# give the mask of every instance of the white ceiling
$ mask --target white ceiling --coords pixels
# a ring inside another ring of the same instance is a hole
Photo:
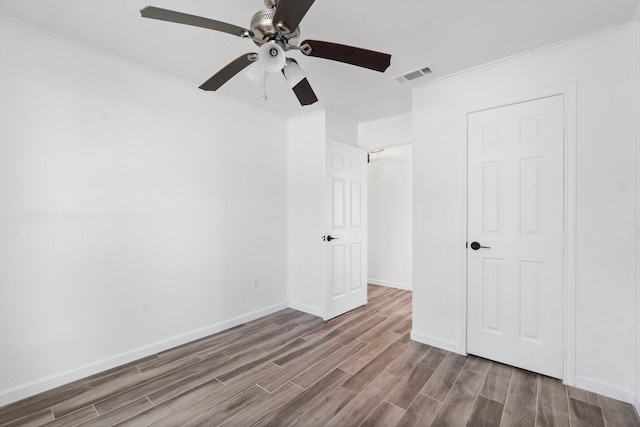
[[[219,90],[224,94],[288,116],[303,114],[323,107],[361,122],[408,112],[411,107],[410,85],[397,83],[393,77],[411,70],[429,65],[436,71],[435,78],[630,20],[639,0],[401,0],[393,2],[378,0],[317,0],[301,22],[302,39],[311,38],[361,47],[393,54],[391,67],[383,74],[335,62],[304,56],[298,52],[291,53],[305,70],[320,102],[308,107],[300,107],[281,74],[271,75],[267,83],[269,100],[261,101],[262,87],[241,73]],[[138,9],[151,5],[220,20],[247,28],[252,15],[265,5],[259,0],[0,0],[0,14],[188,82],[197,87],[230,61],[244,53],[257,51],[253,42],[214,31],[141,18]],[[202,96],[218,96],[211,92]]]

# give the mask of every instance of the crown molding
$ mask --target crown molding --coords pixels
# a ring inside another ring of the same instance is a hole
[[[166,74],[157,71],[134,62],[79,42],[56,34],[4,15],[0,15],[0,22],[21,30],[38,37],[64,45],[71,48],[121,64],[162,78],[187,87],[193,88],[193,85],[185,80]]]
[[[634,23],[633,19],[594,31],[526,51],[509,56],[477,66],[443,76],[413,87],[412,90],[428,87],[459,78],[482,71],[492,69],[500,66],[536,56],[559,49],[577,44],[583,41],[596,38],[630,28]]]
[[[156,70],[88,45],[56,34],[0,14],[0,22],[33,35],[65,46],[111,62],[144,73],[193,91],[199,93],[203,92],[193,83],[188,81]],[[287,121],[288,117],[272,110],[263,109],[250,103],[245,102],[232,97],[221,92],[215,92],[214,97],[216,97],[240,105],[245,109],[249,108],[260,114],[270,113]]]

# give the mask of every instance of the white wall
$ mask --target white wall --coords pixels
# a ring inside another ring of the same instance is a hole
[[[633,91],[638,79],[633,62],[637,46],[628,25],[605,33],[534,54],[524,56],[415,89],[413,104],[414,151],[414,305],[413,338],[464,353],[465,348],[464,319],[466,215],[465,206],[466,112],[475,107],[530,94],[572,82],[577,84],[577,234],[575,364],[575,378],[578,386],[630,401],[634,397],[635,355],[635,268],[638,258],[635,240],[637,221],[635,214],[638,199],[635,177],[638,167],[635,151],[633,104],[639,94]]]
[[[191,87],[71,45],[34,34],[0,20],[0,268],[0,405],[48,388],[220,330],[286,306],[286,176],[285,119]],[[260,277],[260,289],[252,289],[253,277]]]
[[[287,124],[287,135],[288,241],[288,286],[289,304],[293,308],[322,317],[325,313],[325,245],[321,239],[325,232],[328,215],[324,198],[325,192],[326,126],[326,116],[324,110],[292,119]]]
[[[405,289],[411,289],[412,277],[412,188],[412,145],[406,145],[387,147],[383,152],[371,154],[371,161],[368,165],[369,197],[368,205],[369,219],[368,235],[369,239],[368,266],[368,283]]]
[[[326,138],[346,144],[357,146],[358,144],[358,123],[344,116],[329,110],[325,110],[326,130]]]
[[[407,113],[382,119],[361,123],[358,125],[358,145],[365,148],[378,148],[411,143],[412,133],[412,113]]]

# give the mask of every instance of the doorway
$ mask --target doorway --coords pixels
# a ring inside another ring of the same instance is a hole
[[[412,176],[413,172],[412,159],[413,147],[409,142],[370,150],[368,167],[369,193],[369,218],[368,241],[369,245],[368,264],[368,283],[383,286],[412,291],[412,198]]]

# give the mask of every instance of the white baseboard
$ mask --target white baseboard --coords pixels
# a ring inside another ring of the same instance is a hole
[[[70,370],[49,376],[21,385],[0,391],[0,407],[5,405],[72,382],[134,361],[208,336],[259,318],[287,308],[288,304],[284,302],[205,327],[118,354],[77,367]]]
[[[289,308],[306,313],[319,317],[324,318],[325,312],[319,308],[298,303],[294,301],[289,301],[288,306]]]
[[[367,281],[370,284],[388,287],[411,291],[412,289],[412,285],[410,284],[399,283],[387,281],[382,280],[373,278],[368,278]]]
[[[410,336],[412,340],[435,347],[448,351],[466,356],[467,354],[462,348],[461,344],[454,341],[446,340],[412,330]]]
[[[612,384],[586,376],[576,375],[576,387],[609,397],[615,399],[636,405],[636,409],[638,409],[638,397],[631,390],[623,388],[617,385]]]
[[[636,412],[640,417],[640,396],[636,395],[634,401],[633,405],[634,405]]]

